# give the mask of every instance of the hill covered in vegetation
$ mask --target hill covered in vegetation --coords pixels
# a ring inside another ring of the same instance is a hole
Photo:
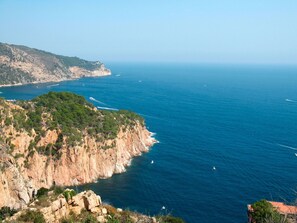
[[[95,181],[99,178],[106,178],[112,176],[112,174],[124,172],[134,156],[138,156],[147,151],[155,142],[150,133],[145,126],[144,119],[135,113],[123,110],[113,111],[99,110],[81,96],[67,92],[50,92],[29,101],[22,101],[10,102],[0,99],[0,176],[1,180],[0,185],[0,206],[19,207],[28,203],[38,189],[42,187],[48,188],[54,185],[68,186],[87,183]]]
[[[110,70],[105,68],[104,64],[98,61],[89,61],[81,59],[77,57],[70,57],[58,55],[44,51],[23,46],[1,43],[0,44],[0,86],[20,85],[24,84],[33,83],[56,82],[66,80],[74,79],[87,76],[102,76],[111,74]]]

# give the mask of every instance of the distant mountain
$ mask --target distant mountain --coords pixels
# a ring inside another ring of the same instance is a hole
[[[33,83],[56,82],[67,80],[76,79],[82,77],[90,77],[110,75],[111,71],[104,66],[104,64],[98,61],[88,61],[75,57],[70,57],[57,55],[44,51],[24,46],[0,43],[0,86],[20,85],[24,84]]]

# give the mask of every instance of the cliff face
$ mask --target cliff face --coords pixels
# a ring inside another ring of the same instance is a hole
[[[69,57],[57,55],[47,52],[23,46],[0,43],[0,86],[20,85],[23,84],[33,83],[56,82],[84,77],[89,77],[109,75],[111,74],[110,70],[106,68],[101,62],[97,61],[92,62],[80,59],[76,57]]]
[[[100,111],[93,107],[88,107],[91,116],[97,115],[102,121],[94,124],[97,129],[97,125],[102,125],[102,131],[106,130],[105,124],[109,124],[110,119],[111,120],[120,122],[119,128],[115,130],[116,136],[111,138],[109,129],[104,135],[100,133],[92,134],[87,131],[83,128],[77,133],[81,133],[77,142],[70,141],[67,134],[76,132],[64,129],[59,125],[56,127],[48,127],[49,123],[59,122],[54,115],[45,110],[41,114],[42,119],[40,120],[41,130],[36,129],[29,127],[22,127],[29,123],[35,113],[28,111],[27,106],[34,107],[34,103],[29,102],[21,103],[22,107],[2,100],[0,104],[0,113],[1,117],[0,124],[1,137],[0,152],[0,207],[6,206],[18,208],[28,204],[33,195],[39,188],[44,187],[48,188],[54,185],[68,186],[92,182],[100,178],[105,178],[110,177],[115,173],[120,173],[126,170],[126,167],[130,164],[133,157],[138,156],[147,151],[154,144],[155,140],[151,137],[151,133],[146,129],[141,120],[132,119],[128,119],[126,113],[123,113]],[[26,121],[17,119],[22,116]],[[71,128],[75,129],[74,123],[70,125]],[[93,129],[89,126],[86,126],[87,130]],[[58,108],[53,113],[55,114],[59,112]],[[85,108],[89,104],[82,104]],[[59,96],[64,93],[55,93]],[[83,118],[79,123],[84,123]],[[122,124],[124,119],[127,124]],[[35,110],[41,108],[35,106]],[[108,117],[112,114],[112,118]]]

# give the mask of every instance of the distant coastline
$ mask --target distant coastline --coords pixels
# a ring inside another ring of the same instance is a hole
[[[75,57],[63,56],[40,50],[24,46],[0,43],[0,87],[4,87],[19,86],[27,84],[55,83],[67,80],[73,80],[85,77],[99,77],[109,75],[111,75],[111,71],[100,61],[89,61]]]
[[[20,86],[29,85],[33,84],[31,85],[41,84],[58,83],[66,81],[72,81],[77,80],[82,78],[91,77],[95,78],[99,77],[103,77],[112,75],[112,72],[110,71],[106,73],[101,75],[95,76],[86,76],[74,78],[64,79],[53,81],[35,81],[27,83],[23,83],[9,84],[0,85],[0,88],[11,87],[15,87]]]

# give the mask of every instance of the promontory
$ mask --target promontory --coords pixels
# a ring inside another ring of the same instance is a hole
[[[57,82],[85,77],[93,77],[110,75],[111,71],[104,66],[104,64],[98,61],[89,61],[81,59],[77,57],[72,57],[57,55],[44,51],[24,46],[0,43],[0,87],[7,86],[13,86],[34,83]]]
[[[140,116],[132,112],[123,110],[113,111],[99,110],[81,96],[66,92],[50,92],[29,101],[20,101],[10,102],[0,99],[0,201],[0,207],[6,206],[16,209],[24,207],[29,203],[40,188],[49,188],[53,186],[68,186],[92,182],[100,178],[110,177],[115,173],[122,173],[130,163],[133,157],[148,151],[155,141],[145,126],[144,119]]]

